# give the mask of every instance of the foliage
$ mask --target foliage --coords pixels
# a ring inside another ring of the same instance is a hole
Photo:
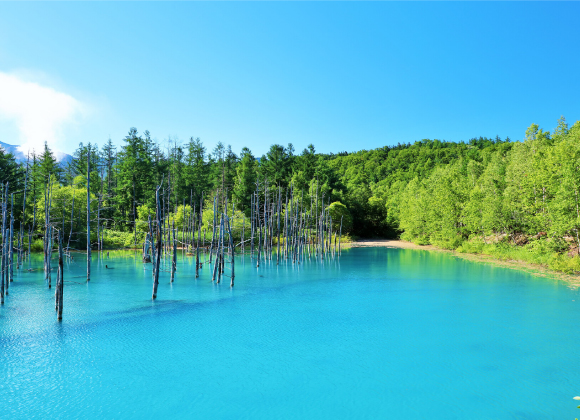
[[[103,245],[105,249],[133,248],[135,238],[133,233],[129,232],[122,232],[106,230],[103,236]],[[137,237],[138,243],[142,243],[146,235],[142,232],[138,232]]]
[[[342,233],[345,234],[350,233],[352,229],[352,217],[348,209],[345,205],[340,202],[333,202],[327,209],[332,219],[332,228],[334,232],[339,232],[342,224]]]
[[[297,155],[293,146],[275,144],[258,160],[247,147],[237,157],[229,146],[219,143],[209,154],[199,138],[192,137],[183,146],[175,139],[167,138],[167,147],[161,147],[146,130],[141,134],[132,127],[117,151],[110,138],[101,149],[95,144],[80,144],[71,163],[64,168],[60,167],[46,143],[40,154],[31,154],[28,163],[18,164],[11,155],[0,150],[1,182],[9,181],[9,193],[13,192],[17,226],[23,220],[25,230],[41,234],[44,224],[44,197],[49,176],[53,191],[51,220],[63,224],[65,233],[71,230],[72,196],[75,200],[72,229],[79,244],[86,229],[86,199],[87,175],[90,179],[91,207],[91,228],[96,230],[98,210],[100,226],[105,227],[105,241],[111,245],[128,246],[134,242],[134,229],[141,235],[148,230],[147,217],[155,214],[155,190],[160,184],[163,210],[180,231],[191,222],[194,207],[198,213],[202,195],[204,203],[203,225],[206,237],[211,236],[214,197],[221,213],[228,205],[228,212],[236,211],[234,230],[238,230],[249,215],[252,194],[258,189],[258,200],[263,205],[266,192],[270,201],[280,194],[283,205],[291,201],[293,208],[302,199],[302,211],[319,214],[326,206],[333,217],[333,230],[338,230],[341,215],[343,219],[343,233],[364,237],[399,237],[420,244],[431,244],[464,252],[482,252],[499,257],[534,261],[567,272],[578,272],[578,257],[572,256],[580,247],[580,121],[570,127],[562,117],[553,132],[544,131],[534,123],[527,129],[524,142],[481,137],[458,143],[436,140],[425,140],[351,153],[328,154],[318,153],[312,144]],[[22,193],[25,181],[27,194],[25,207]],[[113,231],[126,233],[111,236]],[[91,172],[86,174],[90,160]]]
[[[249,149],[244,147],[241,153],[241,158],[237,167],[236,174],[236,180],[234,188],[233,195],[237,202],[241,204],[242,208],[246,209],[246,214],[249,214],[251,194],[255,191],[257,178],[256,172],[257,162]]]

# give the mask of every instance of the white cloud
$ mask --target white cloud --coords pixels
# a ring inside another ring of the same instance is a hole
[[[20,150],[25,151],[33,149],[41,151],[45,140],[53,147],[64,140],[64,132],[66,128],[77,123],[84,115],[86,111],[84,104],[66,93],[60,92],[52,88],[28,81],[18,76],[0,72],[0,119],[4,119],[15,124],[19,135]]]

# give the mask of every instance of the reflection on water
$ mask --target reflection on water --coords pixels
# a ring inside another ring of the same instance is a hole
[[[302,264],[263,262],[258,270],[248,255],[236,258],[236,286],[231,290],[227,276],[220,285],[211,282],[210,264],[205,265],[198,280],[194,275],[194,258],[180,256],[176,280],[171,285],[168,272],[162,272],[157,301],[151,302],[151,266],[142,264],[139,253],[111,251],[110,256],[94,254],[91,283],[82,281],[87,268],[80,254],[65,266],[64,321],[58,323],[54,308],[54,291],[44,285],[41,256],[37,256],[18,273],[0,312],[0,418],[265,418],[514,419],[551,419],[574,418],[576,409],[572,397],[580,391],[580,372],[576,349],[580,348],[580,336],[575,329],[580,310],[578,293],[560,283],[501,268],[456,259],[449,255],[422,251],[372,248],[345,250],[340,259],[317,262],[306,260]]]

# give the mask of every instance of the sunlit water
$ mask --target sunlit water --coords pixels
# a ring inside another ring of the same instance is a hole
[[[562,283],[505,269],[460,260],[448,255],[410,250],[382,249],[351,249],[337,259],[321,262],[307,261],[299,265],[265,262],[258,270],[248,256],[236,260],[236,286],[231,290],[227,276],[220,285],[213,284],[207,263],[196,281],[192,257],[179,257],[176,281],[170,285],[168,272],[162,273],[157,301],[151,302],[151,264],[143,265],[137,253],[112,253],[110,258],[94,256],[91,283],[84,282],[85,265],[80,254],[65,267],[64,320],[57,322],[54,306],[54,288],[48,291],[43,278],[41,256],[36,256],[16,275],[0,313],[0,419],[116,418],[323,419],[362,418],[379,419],[572,419],[580,413],[571,397],[580,394],[580,295]],[[25,271],[30,265],[38,271]]]

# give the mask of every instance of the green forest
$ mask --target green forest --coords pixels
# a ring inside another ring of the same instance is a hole
[[[236,155],[231,147],[220,143],[209,152],[200,139],[191,137],[184,145],[169,141],[162,145],[153,140],[150,133],[131,129],[118,148],[110,139],[102,146],[80,143],[70,164],[60,166],[48,146],[19,164],[12,155],[0,151],[0,171],[4,185],[8,183],[8,198],[12,194],[16,224],[15,229],[31,233],[31,238],[41,238],[44,227],[46,187],[51,189],[51,221],[61,223],[67,240],[80,250],[86,242],[87,181],[90,181],[91,224],[103,231],[104,248],[133,247],[145,237],[148,216],[155,207],[155,190],[158,185],[164,184],[164,202],[178,228],[183,225],[185,213],[200,203],[203,194],[204,222],[211,220],[214,196],[219,207],[231,202],[235,207],[237,227],[244,215],[249,216],[252,192],[268,188],[286,195],[292,190],[306,212],[313,205],[328,207],[334,224],[343,221],[342,233],[354,238],[396,238],[463,252],[484,253],[497,257],[539,263],[564,272],[580,272],[580,202],[580,121],[570,126],[562,116],[553,132],[545,131],[533,123],[526,131],[524,141],[480,137],[464,142],[425,140],[351,153],[317,153],[313,144],[298,153],[292,145],[273,144],[265,155],[258,157],[245,147]],[[33,248],[42,249],[41,239],[37,239]]]

